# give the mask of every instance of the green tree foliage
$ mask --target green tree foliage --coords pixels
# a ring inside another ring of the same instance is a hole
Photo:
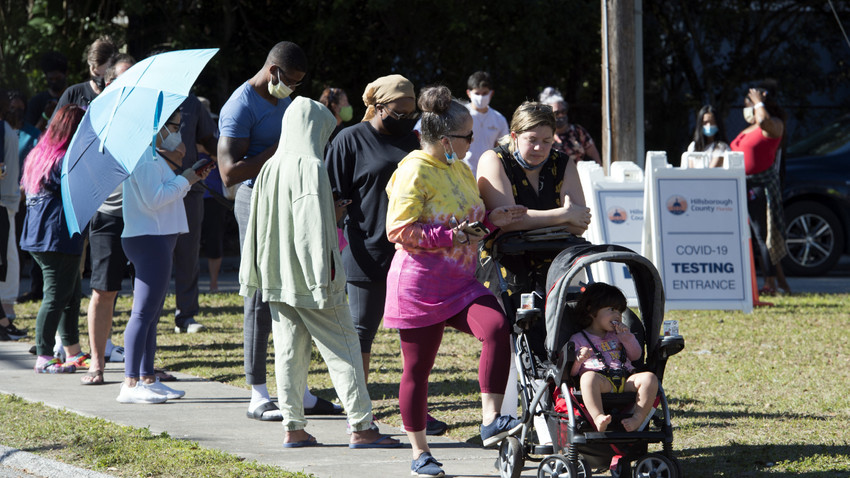
[[[36,92],[44,85],[34,81],[40,53],[54,48],[67,54],[75,72],[85,71],[83,56],[84,49],[99,33],[109,33],[126,41],[127,52],[140,59],[156,48],[222,48],[198,82],[197,91],[211,99],[214,107],[220,107],[232,91],[260,68],[270,47],[280,40],[291,40],[307,50],[310,62],[307,83],[296,93],[317,98],[325,84],[345,88],[358,116],[364,109],[359,99],[366,84],[380,76],[397,72],[410,78],[418,88],[437,82],[449,86],[454,94],[465,99],[466,78],[477,69],[488,70],[494,78],[496,93],[492,105],[509,117],[520,102],[535,97],[544,86],[553,85],[560,88],[573,105],[575,119],[598,131],[600,86],[599,61],[599,5],[594,2],[568,2],[561,0],[503,1],[487,2],[436,0],[391,1],[387,0],[296,0],[288,2],[265,0],[168,0],[149,2],[123,0],[79,1],[30,0],[30,8],[18,11],[11,0],[3,0],[3,36],[16,38],[13,46],[4,44],[3,83]],[[125,29],[111,21],[122,12],[129,18]],[[585,121],[578,112],[588,113]],[[82,81],[80,73],[72,80]]]
[[[100,1],[26,0],[1,0],[0,5],[0,85],[9,89],[19,89],[30,95],[34,94],[46,88],[44,75],[39,71],[39,62],[43,53],[54,50],[65,54],[69,60],[69,84],[87,79],[89,75],[85,60],[85,48],[99,35],[111,35],[120,43],[123,37],[123,29],[111,21],[121,11],[118,2]]]
[[[479,68],[491,72],[496,92],[492,105],[508,117],[523,100],[535,98],[543,86],[557,86],[571,104],[571,120],[588,128],[598,143],[601,137],[601,6],[599,1],[555,0],[405,0],[156,0],[0,0],[0,85],[32,94],[45,88],[43,76],[37,70],[41,53],[58,49],[68,56],[72,83],[88,78],[84,57],[85,47],[101,34],[110,34],[139,60],[153,50],[216,47],[222,49],[197,81],[196,92],[209,98],[217,110],[239,84],[252,76],[261,66],[270,47],[280,40],[292,40],[306,49],[310,63],[306,81],[296,94],[317,98],[325,84],[346,89],[357,119],[365,110],[359,98],[366,84],[380,76],[397,72],[411,79],[418,89],[436,82],[450,87],[455,95],[465,99],[466,78]],[[695,112],[708,101],[728,117],[727,136],[733,136],[744,125],[735,113],[742,101],[745,85],[766,77],[779,81],[783,103],[796,120],[788,124],[792,139],[820,125],[825,119],[847,109],[847,61],[850,49],[844,42],[827,2],[820,0],[701,0],[643,0],[646,149],[665,150],[674,159],[688,143]],[[850,22],[849,0],[833,0],[844,21]],[[812,101],[829,102],[835,110],[810,108]]]

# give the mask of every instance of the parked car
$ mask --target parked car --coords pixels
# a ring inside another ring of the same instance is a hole
[[[834,121],[826,127],[787,148],[787,158],[783,201],[785,213],[788,255],[783,261],[784,270],[791,275],[811,276],[822,275],[831,269],[845,252],[850,252],[850,114]]]

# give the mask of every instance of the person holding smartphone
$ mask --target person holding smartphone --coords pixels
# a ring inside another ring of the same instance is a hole
[[[161,383],[155,375],[154,360],[156,349],[156,329],[167,292],[173,262],[173,254],[178,235],[188,233],[187,215],[182,200],[193,185],[205,178],[210,169],[187,169],[177,176],[170,162],[158,153],[154,157],[147,148],[138,164],[124,184],[123,210],[124,228],[121,238],[123,249],[135,269],[133,307],[125,332],[125,377],[117,401],[121,403],[161,403],[169,399],[181,398],[185,392],[173,389]],[[156,148],[172,153],[183,146],[181,134],[181,112],[176,110],[156,135]]]
[[[483,412],[481,435],[485,447],[492,446],[521,427],[521,421],[499,414],[506,385],[510,356],[508,323],[496,298],[475,279],[478,243],[484,237],[479,228],[468,227],[475,222],[487,223],[489,229],[508,225],[522,218],[527,210],[524,206],[506,206],[487,212],[469,166],[459,159],[464,157],[472,141],[473,120],[467,108],[452,97],[449,88],[438,86],[421,91],[418,103],[423,113],[421,123],[421,150],[413,151],[402,160],[386,187],[389,200],[385,233],[396,249],[387,279],[387,294],[383,326],[398,329],[404,363],[398,399],[403,425],[413,448],[412,475],[423,477],[443,476],[441,465],[430,453],[426,437],[428,381],[446,325],[475,336],[482,342],[479,377]]]

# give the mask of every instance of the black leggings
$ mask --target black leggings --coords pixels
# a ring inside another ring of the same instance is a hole
[[[758,251],[761,269],[764,276],[776,276],[777,274],[775,265],[771,262],[769,250],[767,246],[767,236],[768,232],[767,221],[767,208],[766,191],[764,187],[760,186],[748,187],[748,200],[747,204],[750,221],[749,221],[753,239],[756,244]]]

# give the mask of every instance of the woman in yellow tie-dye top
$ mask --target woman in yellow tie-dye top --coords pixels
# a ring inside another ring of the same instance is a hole
[[[459,158],[466,154],[472,139],[472,119],[467,109],[452,97],[446,86],[423,89],[418,104],[423,112],[421,126],[421,149],[411,153],[402,160],[387,187],[389,202],[386,224],[388,239],[395,244],[396,250],[387,279],[387,294],[384,318],[385,327],[399,329],[404,364],[399,395],[399,404],[403,423],[413,449],[412,473],[419,476],[443,476],[439,464],[430,453],[426,439],[428,378],[446,326],[474,335],[482,342],[479,375],[483,413],[481,435],[485,446],[492,446],[521,426],[521,422],[499,414],[509,367],[510,353],[508,324],[495,297],[474,278],[478,243],[484,237],[469,228],[469,224],[480,220],[490,229],[505,226],[522,218],[526,210],[524,206],[505,206],[492,211],[486,211],[471,171]]]

